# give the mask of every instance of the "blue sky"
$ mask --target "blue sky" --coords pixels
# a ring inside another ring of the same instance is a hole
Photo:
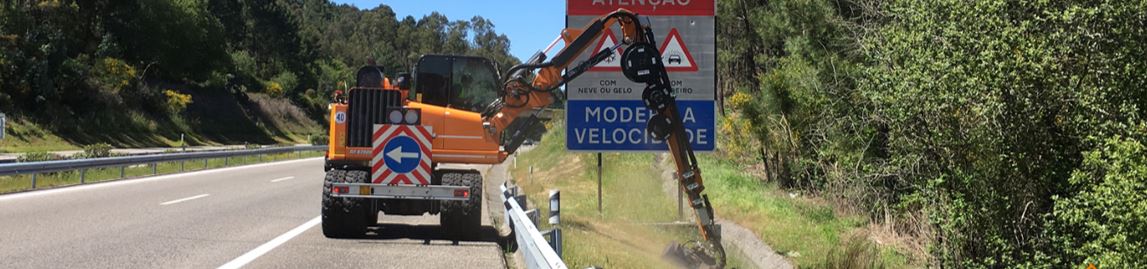
[[[477,15],[491,20],[495,25],[495,31],[507,35],[511,41],[511,54],[524,61],[535,52],[542,49],[554,39],[565,26],[565,1],[559,0],[526,1],[516,0],[414,0],[392,1],[370,0],[333,0],[333,2],[350,4],[362,9],[371,9],[381,4],[385,4],[391,7],[399,19],[409,15],[417,19],[432,12],[436,11],[445,15],[451,20],[467,20]]]

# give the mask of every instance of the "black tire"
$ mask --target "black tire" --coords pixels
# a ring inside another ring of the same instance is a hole
[[[482,201],[482,175],[477,171],[472,170],[468,171],[449,171],[442,173],[442,184],[453,186],[470,186],[470,199],[465,201],[445,201],[441,202],[440,222],[445,231],[448,236],[456,240],[473,239],[479,236],[481,225]]]
[[[331,238],[347,238],[360,237],[365,234],[367,218],[366,207],[364,199],[352,198],[340,198],[332,197],[330,192],[331,188],[331,183],[340,182],[360,182],[366,178],[366,173],[362,171],[348,171],[337,169],[333,169],[325,174],[322,205],[322,227],[324,236]]]
[[[376,201],[365,201],[366,205],[365,206],[365,215],[364,220],[367,226],[375,225],[378,224],[380,213],[380,209],[378,206],[379,203]]]

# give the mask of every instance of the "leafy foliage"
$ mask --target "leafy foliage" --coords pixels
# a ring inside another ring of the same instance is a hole
[[[438,12],[419,18],[398,18],[388,6],[360,9],[323,0],[149,0],[129,1],[107,0],[19,0],[0,3],[0,103],[0,108],[14,117],[27,120],[69,137],[115,126],[129,137],[135,131],[172,130],[176,133],[218,129],[226,133],[234,129],[199,125],[211,122],[233,122],[227,126],[252,126],[250,132],[264,119],[250,105],[248,93],[264,92],[304,108],[311,119],[321,120],[336,84],[351,80],[354,68],[374,61],[391,75],[411,68],[421,54],[452,53],[489,57],[504,67],[519,61],[509,54],[509,38],[494,31],[494,23],[481,17],[453,21]],[[231,110],[248,118],[235,120],[216,113],[196,113],[234,108],[235,104],[244,107]],[[194,104],[166,91],[170,89],[203,101]],[[216,137],[236,137],[228,133]]]
[[[77,157],[86,158],[100,158],[109,157],[112,155],[111,151],[112,147],[110,144],[104,143],[95,143],[97,144],[86,145],[83,147],[83,151],[82,155]]]
[[[755,142],[724,143],[730,145],[756,145],[769,177],[788,186],[817,192],[894,227],[908,227],[889,217],[926,214],[934,232],[902,230],[927,239],[935,263],[948,267],[1070,266],[1089,261],[1121,261],[1142,256],[1142,247],[1119,238],[1141,238],[1141,212],[1135,212],[1135,201],[1100,196],[1111,188],[1132,192],[1130,199],[1141,196],[1142,175],[1136,173],[1138,159],[1124,156],[1143,143],[1143,120],[1140,108],[1147,104],[1147,49],[1134,40],[1147,40],[1142,14],[1147,1],[905,1],[893,0],[815,1],[719,1],[718,52],[722,92],[729,96],[733,119],[747,121]],[[1096,205],[1122,206],[1130,210],[1114,210]]]
[[[1100,148],[1085,154],[1082,166],[1072,174],[1069,180],[1070,188],[1080,189],[1074,195],[1056,198],[1050,233],[1054,246],[1052,256],[1063,259],[1053,261],[1066,264],[1086,262],[1108,267],[1130,267],[1141,262],[1138,257],[1147,257],[1147,242],[1141,239],[1147,238],[1147,183],[1142,179],[1147,178],[1147,149],[1141,141],[1116,137],[1107,140]]]
[[[65,159],[64,157],[50,152],[36,151],[38,152],[28,152],[24,154],[17,157],[17,162],[33,162],[46,161],[61,160]]]

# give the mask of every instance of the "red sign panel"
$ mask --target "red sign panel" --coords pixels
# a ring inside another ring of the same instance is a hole
[[[596,16],[603,15],[621,8],[643,15],[664,16],[715,16],[715,7],[714,0],[567,0],[567,16]]]

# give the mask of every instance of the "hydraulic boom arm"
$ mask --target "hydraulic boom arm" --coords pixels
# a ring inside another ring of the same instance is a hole
[[[504,79],[502,97],[490,105],[482,115],[486,129],[496,137],[504,137],[506,151],[513,153],[525,138],[521,133],[524,128],[518,128],[510,134],[504,133],[513,121],[520,115],[549,105],[557,100],[552,92],[580,75],[593,66],[613,56],[620,46],[626,47],[620,58],[623,73],[629,80],[646,85],[643,91],[643,101],[648,108],[656,113],[650,120],[647,127],[648,131],[654,138],[665,141],[675,162],[680,185],[689,198],[703,241],[683,246],[679,245],[671,246],[670,252],[693,266],[722,268],[725,264],[725,255],[716,226],[712,208],[706,195],[701,194],[704,189],[701,173],[677,109],[675,95],[651,29],[642,26],[637,15],[625,9],[621,9],[596,19],[580,29],[565,29],[560,37],[567,45],[547,62],[545,53],[555,45],[558,39],[545,50],[536,54],[525,63],[512,67]],[[615,24],[619,25],[623,36],[617,47],[605,48],[591,55],[587,60],[571,67],[572,62],[583,52],[593,46],[605,30]],[[527,126],[537,122],[537,118],[531,117]],[[532,81],[526,81],[532,74]]]
[[[514,66],[505,74],[502,96],[488,107],[483,116],[487,126],[487,131],[492,133],[495,137],[502,137],[505,130],[523,113],[546,107],[557,100],[552,92],[583,73],[591,67],[613,55],[618,47],[604,48],[585,61],[563,73],[578,56],[595,45],[594,42],[612,25],[618,25],[622,28],[623,41],[616,46],[646,42],[641,34],[642,28],[636,14],[621,9],[614,12],[597,18],[582,28],[566,29],[546,49],[535,54],[526,63]],[[567,45],[546,62],[546,52],[553,48],[559,40],[564,40]],[[516,149],[516,145],[508,148],[508,152]],[[531,75],[533,80],[527,81]],[[509,141],[516,141],[510,137]]]

